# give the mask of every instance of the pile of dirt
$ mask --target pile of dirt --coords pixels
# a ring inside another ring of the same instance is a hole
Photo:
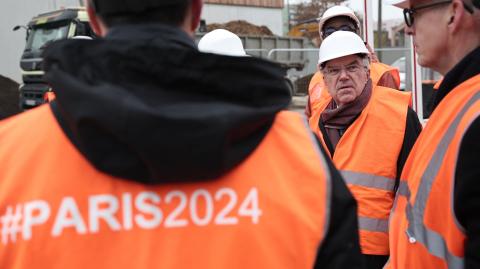
[[[275,36],[272,32],[268,27],[264,26],[259,26],[255,25],[243,20],[238,20],[236,21],[231,21],[223,24],[215,23],[207,25],[207,31],[209,32],[216,29],[225,29],[234,33],[238,35],[265,36]]]
[[[21,112],[19,106],[19,84],[12,80],[8,78],[4,77],[0,75],[0,120],[18,113]]]

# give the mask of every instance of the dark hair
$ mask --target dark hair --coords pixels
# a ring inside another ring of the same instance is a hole
[[[133,13],[126,12],[116,13],[108,13],[98,12],[99,18],[100,16],[108,28],[109,27],[127,24],[145,24],[158,23],[176,26],[181,25],[185,18],[191,2],[190,0],[186,0],[184,1],[179,1],[176,3],[154,8],[145,8],[144,11]],[[110,1],[108,0],[92,0],[97,2],[106,1]],[[140,3],[143,0],[136,0]]]

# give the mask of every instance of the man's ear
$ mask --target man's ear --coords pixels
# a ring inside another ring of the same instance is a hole
[[[201,18],[201,14],[203,6],[203,1],[201,0],[191,0],[191,10],[192,18],[190,27],[193,32],[196,30],[199,25]]]
[[[461,26],[463,19],[463,18],[466,14],[466,10],[464,8],[464,3],[460,0],[455,0],[451,2],[453,3],[449,9],[448,13],[448,17],[446,18],[446,22],[448,27],[450,31],[456,32],[459,27]]]
[[[99,36],[103,36],[106,34],[105,31],[105,27],[102,27],[102,23],[100,19],[96,13],[94,8],[90,1],[92,0],[86,0],[85,2],[86,6],[86,10],[89,18],[89,23],[92,29],[98,37]]]

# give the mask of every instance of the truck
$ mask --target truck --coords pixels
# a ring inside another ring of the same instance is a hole
[[[19,88],[20,96],[19,101],[19,105],[22,110],[28,109],[39,105],[45,103],[44,96],[50,89],[44,78],[44,73],[42,69],[42,60],[41,56],[45,47],[52,42],[57,40],[71,38],[77,36],[81,36],[96,37],[89,25],[86,10],[83,8],[67,8],[41,14],[36,16],[25,26],[16,26],[12,29],[16,31],[22,28],[26,30],[26,45],[20,60],[20,64],[22,75],[22,83]]]

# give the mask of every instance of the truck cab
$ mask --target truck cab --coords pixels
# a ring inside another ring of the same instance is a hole
[[[94,34],[88,23],[88,17],[84,8],[68,8],[38,15],[29,22],[27,27],[27,32],[26,45],[20,63],[23,83],[20,87],[20,108],[25,110],[39,105],[45,103],[44,96],[50,88],[44,79],[44,72],[42,68],[43,59],[41,57],[44,49],[51,43],[57,40],[72,38],[76,36],[88,36],[93,38]]]

